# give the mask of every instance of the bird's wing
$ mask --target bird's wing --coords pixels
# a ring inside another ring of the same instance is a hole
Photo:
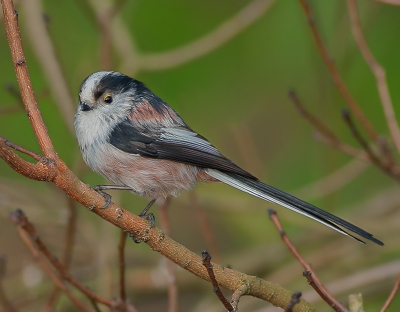
[[[182,125],[175,125],[168,127],[161,127],[155,124],[149,123],[145,125],[128,119],[116,126],[109,138],[109,143],[115,147],[127,153],[136,154],[147,157],[171,160],[199,167],[215,169],[238,174],[256,180],[256,178],[236,165],[231,161],[225,157],[206,139],[190,129]]]

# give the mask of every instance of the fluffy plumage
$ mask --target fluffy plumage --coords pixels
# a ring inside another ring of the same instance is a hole
[[[100,174],[116,185],[130,187],[132,192],[144,197],[153,199],[176,195],[179,191],[192,188],[200,181],[212,182],[220,181],[260,198],[283,206],[317,221],[343,234],[362,242],[358,238],[342,229],[341,227],[383,246],[373,235],[350,223],[282,191],[263,183],[225,157],[203,137],[189,128],[175,111],[140,82],[117,72],[98,72],[91,75],[83,81],[79,94],[79,104],[75,118],[75,128],[78,141],[84,159],[91,169]]]

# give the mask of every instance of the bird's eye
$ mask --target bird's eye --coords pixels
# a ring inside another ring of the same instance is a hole
[[[113,100],[111,95],[110,94],[106,94],[103,99],[105,103],[109,104],[112,103]]]

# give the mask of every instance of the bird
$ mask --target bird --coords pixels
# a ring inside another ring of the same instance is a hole
[[[156,95],[141,82],[119,72],[107,71],[101,71],[90,74],[82,83],[79,90],[79,101],[74,120],[74,126],[79,147],[85,162],[94,171],[110,181],[114,185],[99,185],[93,188],[107,198],[106,208],[110,202],[111,196],[102,191],[113,189],[126,190],[151,200],[140,216],[144,216],[156,199],[165,199],[170,196],[175,196],[181,191],[191,189],[199,182],[222,182],[249,194],[284,207],[317,221],[330,228],[363,243],[356,235],[380,245],[385,245],[368,232],[334,215],[279,189],[262,182],[224,156],[205,138],[190,128],[177,113],[164,101]]]

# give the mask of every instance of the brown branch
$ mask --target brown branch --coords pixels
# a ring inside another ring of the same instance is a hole
[[[362,31],[358,11],[356,0],[347,0],[347,4],[351,23],[351,28],[359,49],[365,60],[375,77],[378,90],[381,102],[383,108],[390,133],[398,153],[400,154],[400,130],[396,118],[394,110],[386,79],[386,74],[384,69],[377,61],[369,48]]]
[[[22,4],[26,12],[30,13],[25,16],[25,21],[27,25],[28,38],[39,62],[48,84],[52,95],[55,101],[54,102],[59,111],[68,130],[71,134],[74,133],[74,127],[73,122],[76,108],[75,107],[75,101],[70,91],[61,66],[56,54],[47,26],[46,21],[43,16],[43,11],[40,0],[31,0],[29,1],[23,1]]]
[[[296,304],[298,304],[300,301],[300,297],[301,299],[302,293],[300,292],[294,292],[292,295],[291,300],[288,304],[286,308],[285,307],[285,312],[293,312],[293,310]]]
[[[37,248],[32,242],[26,231],[17,223],[17,229],[22,241],[23,241],[32,254],[35,260],[37,260],[39,264],[45,272],[59,289],[64,292],[67,297],[82,311],[89,312],[91,311],[79,301],[71,292],[65,285],[59,276],[55,274],[49,265],[43,258],[39,252]],[[11,220],[13,217],[11,215]]]
[[[240,287],[235,290],[231,298],[230,303],[235,311],[238,311],[238,307],[239,301],[241,297],[248,294],[248,289],[249,291],[248,285],[242,284]]]
[[[4,288],[3,290],[3,285],[2,281],[5,275],[6,268],[6,258],[2,255],[0,255],[0,305],[4,308],[5,312],[17,312],[16,308],[12,305],[6,294]]]
[[[18,210],[10,215],[12,221],[27,233],[36,244],[40,251],[47,259],[58,272],[62,278],[68,281],[88,297],[98,302],[111,307],[112,303],[111,301],[98,296],[92,292],[75,279],[66,271],[64,267],[58,259],[51,254],[38,235],[32,224],[28,220],[24,213],[20,210]]]
[[[209,277],[214,288],[214,291],[221,302],[228,311],[235,311],[233,307],[229,301],[224,297],[219,287],[218,283],[216,279],[213,271],[213,267],[211,263],[211,256],[207,251],[207,250],[202,251],[203,263],[204,266],[207,270]]]
[[[385,173],[396,180],[396,181],[400,182],[400,178],[397,174],[397,170],[395,171],[385,163],[381,161],[380,157],[376,155],[369,145],[362,136],[355,125],[352,119],[350,113],[346,110],[342,110],[342,117],[350,129],[352,134],[358,142],[366,152],[373,163],[380,169]]]
[[[362,160],[366,162],[370,162],[367,154],[362,151],[355,148],[339,140],[331,130],[319,119],[310,112],[308,111],[295,92],[292,89],[289,93],[289,97],[294,104],[300,115],[306,119],[314,128],[317,132],[316,135],[316,139],[321,141],[325,144],[342,152],[351,156]]]
[[[161,70],[179,66],[209,53],[215,50],[233,38],[259,18],[269,9],[274,2],[274,0],[253,0],[232,17],[223,23],[213,31],[198,39],[188,44],[166,52],[156,53],[151,54],[147,53],[138,58],[136,66],[136,70]]]
[[[308,282],[314,289],[324,301],[328,303],[336,312],[342,312],[349,311],[346,309],[340,304],[336,301],[332,301],[330,296],[327,295],[329,295],[321,286],[317,281],[313,273],[309,270],[305,270],[302,275],[306,277]]]
[[[385,312],[389,307],[398,291],[399,291],[400,287],[400,274],[398,274],[398,275],[392,290],[388,298],[381,309],[380,308],[380,312]]]
[[[66,234],[65,235],[65,240],[63,254],[62,259],[62,264],[67,271],[71,261],[74,241],[76,229],[76,223],[77,217],[76,208],[76,202],[70,198],[68,198],[68,206],[67,204],[69,214],[68,218]],[[46,305],[45,310],[49,311],[53,311],[58,298],[60,293],[59,288],[55,287],[49,297],[48,301]]]
[[[211,226],[209,218],[202,205],[200,204],[195,191],[191,191],[189,195],[189,199],[194,209],[196,216],[196,220],[200,227],[203,236],[206,242],[208,248],[211,252],[216,262],[221,262],[222,258],[215,238]]]
[[[167,277],[168,291],[168,312],[177,312],[179,308],[178,307],[178,289],[176,283],[176,272],[174,263],[168,260],[166,263],[167,268],[167,272],[168,278]],[[167,198],[166,200],[159,203],[158,204],[159,207],[161,227],[166,235],[170,235],[170,228],[168,214],[168,209],[171,199],[172,198]]]
[[[336,307],[340,310],[335,311],[347,311],[325,288],[322,283],[313,271],[311,267],[302,257],[298,252],[286,234],[280,223],[276,212],[272,209],[268,209],[269,218],[273,223],[277,229],[282,239],[291,252],[303,267],[306,271],[305,272],[312,272],[313,276],[312,279],[318,289],[318,293],[323,292],[323,296],[321,296],[332,308]],[[304,277],[305,276],[303,272]]]
[[[377,133],[373,127],[360,108],[358,104],[351,94],[343,80],[333,60],[330,56],[328,51],[325,46],[316,25],[312,10],[307,0],[299,0],[301,4],[312,32],[312,34],[318,50],[326,66],[329,71],[335,85],[349,107],[369,136],[374,142],[377,141],[378,137]]]
[[[7,36],[16,75],[21,93],[22,99],[24,103],[26,112],[33,128],[36,137],[40,147],[44,155],[55,159],[58,157],[55,151],[52,143],[48,135],[47,130],[37,105],[29,75],[25,56],[23,51],[19,28],[18,25],[18,14],[13,5],[13,1],[9,0],[1,0]]]
[[[400,0],[375,0],[376,2],[380,2],[386,4],[397,6],[400,6]]]
[[[120,235],[120,241],[118,246],[119,254],[119,297],[121,304],[120,311],[126,311],[126,300],[125,279],[125,245],[127,236],[126,232],[125,232],[121,230]]]

